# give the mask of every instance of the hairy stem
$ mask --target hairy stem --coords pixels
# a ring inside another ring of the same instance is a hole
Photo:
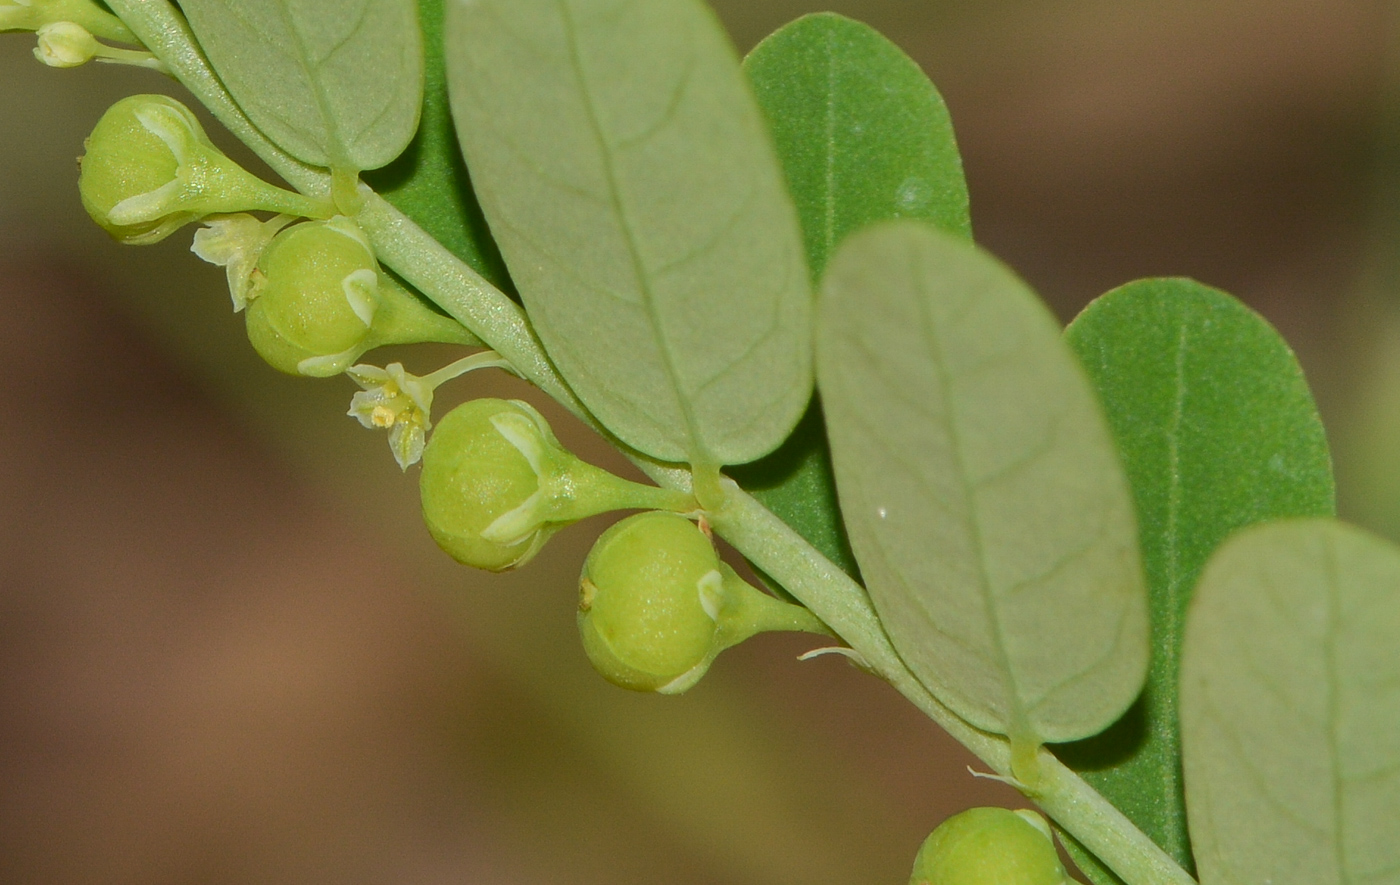
[[[1002,777],[1011,782],[1011,746],[1005,738],[975,729],[938,701],[904,664],[889,641],[863,588],[728,478],[721,479],[722,501],[708,514],[715,531],[790,592],[841,637],[870,667]],[[500,354],[522,375],[615,443],[650,477],[665,487],[691,491],[690,471],[650,459],[618,443],[586,410],[550,362],[520,307],[382,198],[362,186],[365,202],[356,217],[382,260]],[[109,0],[110,7],[185,87],[275,171],[305,194],[324,199],[332,192],[332,175],[300,162],[264,137],[228,95],[197,45],[183,17],[168,0]],[[1022,786],[1023,792],[1130,885],[1194,885],[1194,880],[1114,807],[1044,748],[1039,751],[1040,778],[1034,792]]]

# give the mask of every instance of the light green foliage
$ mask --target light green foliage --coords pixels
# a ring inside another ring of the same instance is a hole
[[[441,420],[424,450],[420,489],[424,519],[437,544],[461,563],[492,571],[502,571],[524,565],[556,531],[580,519],[612,510],[650,508],[689,511],[695,509],[695,500],[685,493],[629,482],[579,460],[559,444],[542,415],[524,401],[485,398],[463,403]]]
[[[313,165],[351,171],[379,168],[402,153],[417,129],[423,93],[423,45],[414,0],[182,0],[182,8],[207,57],[230,94],[261,132],[293,157]]]
[[[286,373],[323,377],[342,373],[365,352],[379,345],[434,342],[474,345],[480,342],[458,323],[429,309],[382,273],[363,234],[351,219],[340,216],[324,222],[306,222],[279,232],[260,254],[254,281],[247,294],[246,327],[251,344],[270,365]]]
[[[950,118],[940,95],[918,66],[894,44],[867,25],[830,13],[805,16],[770,35],[747,56],[743,66],[772,130],[779,157],[802,224],[811,277],[819,280],[836,245],[848,234],[871,222],[909,217],[923,219],[951,232],[970,235],[967,191]],[[820,408],[815,402],[792,436],[773,455],[731,473],[754,496],[849,573],[858,574],[840,518]]]
[[[596,417],[623,441],[654,458],[714,466],[751,461],[774,449],[795,425],[811,396],[810,294],[798,223],[758,109],[749,94],[732,49],[712,14],[697,0],[454,0],[446,13],[449,84],[458,134],[488,219],[541,340],[565,379]]]
[[[1097,299],[1071,325],[1065,334],[1099,392],[1135,495],[1150,604],[1153,655],[1145,694],[1125,718],[1104,734],[1059,753],[1187,869],[1192,868],[1181,779],[1177,697],[1180,648],[1190,594],[1210,554],[1231,532],[1249,524],[1283,517],[1332,515],[1335,511],[1330,459],[1323,427],[1302,372],[1286,343],[1264,319],[1227,294],[1186,279],[1151,279],[1130,283]]]
[[[1282,521],[1246,530],[1228,540],[1205,568],[1189,613],[1182,661],[1181,718],[1190,831],[1202,885],[1267,882],[1277,885],[1340,885],[1344,883],[1400,884],[1400,619],[1400,550],[1372,535],[1330,520]]]
[[[179,228],[212,213],[228,213],[256,209],[293,214],[317,215],[326,207],[303,196],[271,186],[242,169],[212,144],[192,112],[178,101],[163,95],[134,95],[116,102],[104,113],[86,141],[86,152],[80,161],[79,191],[87,213],[114,238],[129,244],[150,244],[165,238]]]
[[[1029,810],[1016,811],[995,807],[978,807],[962,812],[946,820],[925,840],[917,854],[909,885],[1063,885],[1069,880],[1059,858],[1048,826],[1040,816]]]
[[[581,576],[578,624],[584,648],[597,671],[614,684],[634,690],[678,694],[697,683],[719,653],[759,632],[777,630],[827,631],[807,609],[774,599],[746,583],[720,559],[710,539],[695,524],[678,515],[654,512],[635,515],[614,525],[602,535],[588,557]]]
[[[497,287],[509,290],[511,286],[507,271],[481,211],[459,149],[449,110],[443,50],[443,0],[418,0],[425,55],[424,97],[419,128],[407,150],[389,165],[363,176],[366,182],[443,245]]]
[[[1148,659],[1146,606],[1130,494],[1093,393],[1048,310],[1003,266],[963,239],[914,222],[889,222],[855,235],[841,248],[825,279],[818,335],[818,369],[843,512],[872,600],[897,650],[916,675],[946,704],[974,726],[1010,736],[1022,777],[1037,743],[1086,737],[1106,727],[1126,709],[1141,688]]]
[[[91,137],[79,184],[87,211],[119,240],[150,243],[207,216],[194,251],[224,268],[255,348],[282,371],[325,376],[348,370],[361,387],[350,414],[387,434],[401,467],[422,456],[422,515],[438,544],[462,562],[497,571],[522,565],[562,526],[608,509],[656,509],[607,531],[583,568],[578,625],[589,657],[605,677],[628,688],[673,693],[692,687],[721,650],[763,629],[829,630],[812,612],[757,591],[720,561],[708,532],[716,530],[839,628],[855,662],[882,676],[1035,800],[1133,885],[1189,885],[1189,876],[1039,744],[1090,737],[1128,710],[1154,658],[1147,698],[1108,735],[1063,751],[1182,863],[1190,865],[1178,773],[1174,686],[1183,612],[1201,564],[1230,531],[1281,515],[1332,513],[1332,486],[1323,431],[1292,354],[1264,322],[1228,296],[1184,280],[1143,281],[1101,298],[1064,338],[1027,286],[970,242],[966,183],[941,97],[909,58],[866,26],[828,13],[801,19],[766,40],[741,68],[702,0],[423,0],[359,0],[112,1],[131,29],[88,0],[0,0],[0,28],[42,29],[40,57],[63,66],[94,57],[171,71],[287,179],[335,204],[261,183],[216,151],[189,110],[165,96],[135,96],[109,110]],[[1400,882],[1400,550],[1320,519],[1244,530],[1213,559],[1187,620],[1180,721],[1190,828],[1205,884]],[[1062,885],[1066,880],[1042,818],[980,808],[944,823],[920,851],[914,885]],[[665,489],[623,481],[565,452],[535,408],[518,401],[475,400],[431,425],[436,385],[487,364],[520,373],[586,419],[595,417]],[[375,253],[500,349],[464,357],[426,376],[350,363],[381,343],[483,342],[403,289]],[[722,465],[836,563],[869,581],[869,595],[754,501],[719,481]],[[812,278],[823,278],[817,353],[826,416],[812,397]],[[505,285],[508,259],[529,316],[452,256]],[[154,54],[105,46],[67,20],[105,39],[146,40]],[[368,180],[409,218],[355,186],[358,172],[379,168]],[[1098,883],[1118,880],[1068,840]],[[1151,638],[1139,538],[1151,587]]]

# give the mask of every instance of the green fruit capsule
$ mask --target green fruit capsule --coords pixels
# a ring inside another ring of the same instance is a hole
[[[525,402],[486,398],[461,404],[438,423],[423,453],[420,489],[424,520],[438,545],[461,563],[497,572],[520,566],[533,557],[553,533],[579,519],[617,509],[661,508],[687,512],[697,508],[689,494],[626,481],[579,459],[560,445],[542,415]]]
[[[720,559],[710,539],[693,523],[677,514],[652,512],[636,515],[614,525],[601,536],[588,557],[580,581],[578,623],[585,652],[600,675],[623,688],[669,694],[681,693],[697,683],[720,652],[762,631],[793,630],[829,634],[827,628],[806,609],[777,600],[746,583]]]
[[[88,214],[115,238],[129,244],[155,243],[184,225],[210,214],[262,210],[300,216],[325,216],[325,204],[265,183],[231,161],[211,143],[192,112],[178,101],[162,95],[139,95],[126,98],[108,108],[86,142],[86,154],[81,158],[80,195]]]
[[[968,810],[947,819],[926,839],[917,855],[909,885],[1062,885],[1071,881],[1058,857],[1049,826],[1041,816],[1030,810],[1012,811],[1004,808],[982,807]]]
[[[455,321],[436,313],[381,272],[368,241],[352,219],[341,216],[329,220],[301,223],[278,233],[262,251],[247,294],[246,329],[252,345],[270,365],[286,373],[322,377],[341,373],[369,349],[386,344],[437,342],[476,345],[481,342]]]

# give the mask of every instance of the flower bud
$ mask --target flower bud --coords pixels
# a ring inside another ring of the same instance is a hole
[[[95,37],[85,28],[75,23],[66,21],[46,24],[37,29],[38,43],[34,51],[35,57],[46,65],[59,68],[77,67],[89,61],[98,54],[100,47]]]
[[[286,373],[323,377],[341,373],[366,351],[385,344],[436,342],[478,345],[479,340],[454,320],[436,313],[380,272],[372,249],[356,223],[348,217],[339,216],[327,221],[311,221],[283,230],[262,250],[247,298],[246,327],[252,345],[270,365]]]
[[[711,541],[697,525],[676,514],[654,512],[635,515],[612,526],[601,536],[588,557],[581,577],[578,622],[583,646],[594,667],[604,678],[623,688],[669,694],[681,693],[697,683],[720,652],[761,631],[788,630],[829,633],[823,624],[806,609],[772,598],[743,581],[718,555]]]
[[[1049,826],[1041,816],[1030,810],[1011,811],[1003,808],[983,807],[966,810],[944,821],[924,842],[916,858],[909,885],[1062,885],[1070,881],[1058,857]]]
[[[264,183],[229,159],[211,143],[192,112],[176,100],[160,95],[137,95],[121,100],[108,109],[86,141],[86,155],[81,159],[80,194],[90,216],[116,239],[133,245],[157,242],[184,225],[210,214],[262,210],[300,216],[324,216],[326,207],[321,202]]]
[[[555,531],[582,518],[615,509],[652,508],[694,510],[694,500],[684,493],[629,482],[579,460],[559,444],[542,415],[524,402],[486,398],[463,403],[441,420],[424,450],[420,489],[424,519],[437,544],[461,563],[497,572],[516,567],[531,559]]]

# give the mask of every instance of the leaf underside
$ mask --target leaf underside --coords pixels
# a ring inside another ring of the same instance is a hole
[[[447,9],[449,89],[459,138],[488,220],[543,345],[571,387],[600,421],[627,444],[658,459],[719,465],[748,462],[773,450],[798,422],[811,394],[810,290],[798,223],[767,134],[725,35],[700,0],[456,0]]]
[[[233,98],[264,135],[297,159],[312,165],[358,171],[382,167],[400,154],[415,135],[423,96],[423,43],[415,0],[182,0],[181,6],[207,57]]]
[[[820,13],[800,18],[770,35],[747,56],[743,66],[770,127],[802,225],[809,269],[814,280],[820,280],[830,255],[845,236],[872,222],[917,217],[948,231],[970,236],[967,190],[950,118],[941,96],[915,62],[873,28],[833,13]],[[852,576],[859,575],[840,519],[820,405],[815,400],[793,435],[772,456],[729,472],[741,485]]]
[[[1330,519],[1282,521],[1245,530],[1228,541],[1206,567],[1189,614],[1182,663],[1181,705],[1186,793],[1192,841],[1203,885],[1266,881],[1279,885],[1337,885],[1366,882],[1381,885],[1400,883],[1400,626],[1400,550],[1388,542]]]
[[[1192,589],[1209,556],[1233,531],[1254,523],[1287,517],[1332,515],[1335,511],[1331,463],[1323,427],[1300,367],[1286,343],[1264,319],[1229,295],[1185,278],[1141,280],[1113,290],[1092,303],[1068,328],[1066,335],[1098,392],[1133,489],[1149,593],[1153,654],[1145,693],[1119,722],[1102,734],[1081,743],[1057,748],[1058,753],[1188,871],[1193,870],[1181,780],[1177,693],[1181,639]],[[1081,867],[1101,885],[1113,881]]]
[[[368,184],[442,244],[498,288],[511,293],[514,289],[498,249],[492,238],[476,198],[456,140],[449,109],[442,46],[444,0],[418,0],[425,50],[424,100],[419,128],[408,148],[392,163],[363,177]]]
[[[889,222],[855,235],[841,248],[825,279],[818,335],[818,368],[842,509],[873,602],[899,654],[931,691],[971,724],[1027,743],[1081,738],[1097,732],[1117,718],[1138,694],[1147,666],[1147,617],[1131,498],[1105,423],[1086,380],[1050,313],[1012,273],[967,241],[914,222]]]

